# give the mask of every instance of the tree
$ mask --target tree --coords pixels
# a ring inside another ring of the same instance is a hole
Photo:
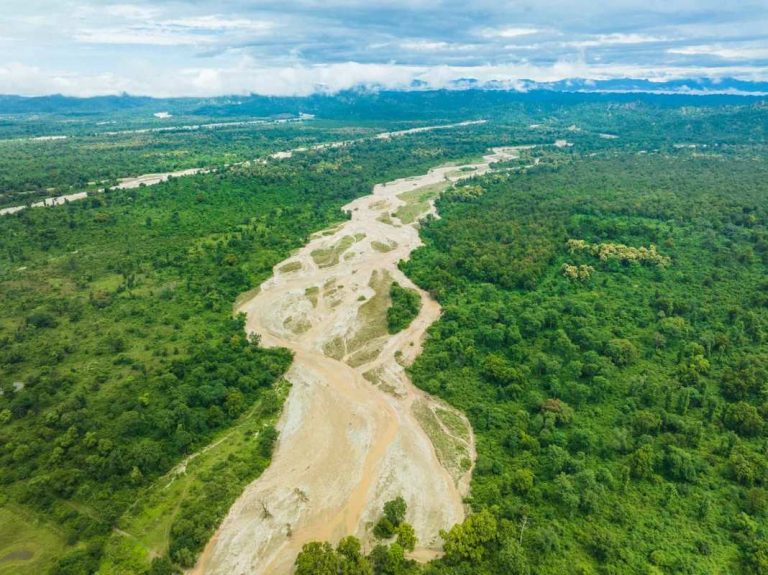
[[[725,413],[724,422],[727,427],[743,436],[749,437],[758,435],[761,431],[763,427],[763,420],[756,408],[750,404],[744,401],[739,402],[729,405]]]
[[[407,505],[404,499],[400,496],[399,496],[393,500],[386,502],[383,509],[384,511],[384,515],[393,525],[397,527],[404,521],[407,509]]]
[[[499,564],[501,571],[506,575],[528,575],[531,571],[523,548],[519,541],[514,538],[509,538],[504,541],[499,552]]]
[[[653,473],[655,458],[654,451],[651,445],[646,444],[637,449],[630,457],[630,468],[632,476],[636,478],[649,478]]]
[[[385,503],[383,509],[384,515],[377,523],[374,528],[374,534],[377,538],[386,539],[391,537],[396,534],[398,528],[405,518],[407,507],[405,500],[399,495],[398,497]]]
[[[416,545],[417,541],[414,528],[409,523],[401,523],[397,530],[397,538],[396,540],[397,544],[407,551],[413,551]]]
[[[335,552],[329,543],[325,542],[311,542],[304,545],[295,562],[296,569],[295,575],[338,575],[339,561]]]
[[[361,543],[355,536],[347,536],[338,543],[336,551],[339,564],[339,575],[373,575],[373,568],[369,560],[362,554]]]
[[[463,561],[469,561],[475,564],[480,563],[484,557],[488,548],[497,540],[497,523],[495,518],[487,509],[476,514],[471,515],[461,524],[455,525],[447,532],[441,529],[440,534],[444,541],[445,558],[448,563],[459,563]]]
[[[606,355],[611,358],[615,365],[621,367],[626,366],[634,362],[638,356],[638,352],[633,343],[626,339],[617,338],[609,341],[606,347]]]

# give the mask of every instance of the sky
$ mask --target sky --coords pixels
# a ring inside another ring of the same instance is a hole
[[[574,78],[596,79],[640,78],[658,81],[685,78],[733,78],[768,81],[768,0],[200,0],[111,2],[107,0],[3,0],[0,15],[0,93],[26,95],[61,94],[83,96],[124,93],[162,97],[242,94],[293,95],[338,91],[362,85],[399,89],[418,85],[441,89],[467,78],[519,87],[522,79],[545,82]]]

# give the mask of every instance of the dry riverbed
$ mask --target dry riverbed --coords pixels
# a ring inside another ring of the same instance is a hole
[[[426,328],[441,315],[439,305],[420,289],[422,311],[407,329],[393,335],[387,334],[385,318],[391,281],[418,290],[396,265],[420,245],[417,220],[434,211],[432,192],[457,180],[487,172],[491,163],[517,157],[516,148],[497,148],[479,164],[436,168],[423,175],[377,185],[372,193],[345,206],[352,218],[339,227],[316,234],[300,251],[274,268],[274,275],[237,307],[247,315],[246,329],[261,336],[262,345],[287,347],[296,354],[287,378],[293,384],[279,424],[280,438],[270,467],[244,491],[205,550],[193,574],[287,574],[303,544],[316,539],[334,542],[351,533],[371,547],[370,531],[385,502],[401,494],[409,504],[407,520],[414,526],[419,542],[414,558],[430,558],[442,548],[438,532],[464,519],[463,498],[467,492],[475,455],[472,431],[464,415],[413,386],[404,369],[419,354]],[[429,201],[424,200],[417,190],[430,190]],[[397,214],[408,213],[407,224]]]

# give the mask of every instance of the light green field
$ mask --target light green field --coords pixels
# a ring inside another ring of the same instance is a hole
[[[330,267],[338,264],[341,255],[350,247],[355,243],[356,239],[352,236],[345,236],[335,244],[327,248],[318,249],[311,252],[311,256],[317,265],[321,268]]]
[[[467,444],[460,439],[452,435],[458,429],[453,429],[450,425],[456,425],[460,418],[446,420],[446,415],[454,415],[445,409],[437,407],[437,412],[423,400],[419,400],[413,403],[413,412],[422,427],[430,439],[435,449],[438,458],[443,465],[455,479],[461,476],[471,464]],[[468,436],[468,430],[458,434]]]
[[[186,460],[157,481],[140,496],[135,506],[125,514],[109,541],[99,571],[99,575],[130,575],[144,572],[153,557],[165,555],[168,549],[170,529],[188,495],[192,494],[201,477],[226,461],[232,455],[244,450],[247,444],[253,442],[260,430],[276,421],[277,415],[266,418],[260,416],[260,407],[258,403],[231,428],[214,439],[209,445]],[[282,400],[288,394],[288,385],[283,383],[277,390]]]
[[[295,262],[290,262],[285,264],[278,268],[278,272],[283,273],[288,273],[300,270],[302,266],[301,262],[297,261],[293,261]]]
[[[381,242],[375,240],[371,242],[372,248],[376,251],[382,253],[386,253],[396,248],[398,244],[393,241],[387,243]]]
[[[403,224],[409,224],[414,222],[423,214],[428,211],[430,202],[439,196],[450,184],[449,182],[442,182],[399,194],[398,198],[406,202],[406,205],[400,207],[394,214]]]
[[[53,526],[45,524],[34,514],[14,505],[7,505],[0,508],[0,575],[35,575],[47,572],[56,558],[61,556],[66,545],[62,535]]]

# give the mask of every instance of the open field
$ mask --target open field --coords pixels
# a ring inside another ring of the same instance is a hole
[[[33,513],[12,505],[6,505],[0,508],[0,575],[36,575],[46,572],[65,548],[66,544],[62,534],[58,533],[54,526],[45,523]]]

